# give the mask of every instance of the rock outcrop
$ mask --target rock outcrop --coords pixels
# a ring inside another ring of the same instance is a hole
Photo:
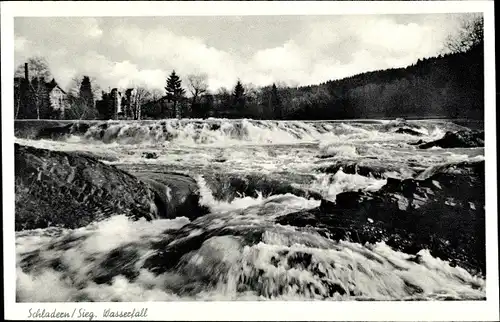
[[[41,149],[15,144],[15,191],[16,195],[15,206],[15,230],[42,228],[52,226],[75,228],[85,226],[92,222],[101,220],[113,215],[124,214],[134,219],[145,218],[149,220],[156,218],[170,218],[181,216],[192,218],[208,211],[198,205],[197,183],[189,177],[170,173],[152,174],[142,173],[139,178],[114,166],[105,164],[90,156],[76,152],[64,152]],[[167,185],[172,192],[168,193]]]
[[[403,163],[396,163],[390,164],[384,163],[378,160],[370,159],[362,159],[360,160],[333,160],[324,165],[317,167],[317,170],[321,172],[334,174],[341,170],[347,174],[357,174],[362,176],[378,178],[388,178],[390,173],[398,173],[413,177],[422,170],[414,167],[413,168]]]
[[[19,138],[38,139],[60,139],[68,136],[69,135],[83,135],[94,124],[102,123],[103,121],[70,121],[48,120],[15,120],[15,136]]]
[[[132,173],[142,181],[147,183],[156,194],[156,204],[160,213],[162,218],[186,217],[190,219],[194,219],[208,213],[209,209],[199,205],[198,185],[191,177],[183,174],[174,173],[154,172],[143,171]]]
[[[455,132],[448,132],[440,139],[419,145],[419,149],[427,149],[432,147],[449,148],[465,148],[484,147],[484,131],[468,131],[463,130]]]
[[[413,129],[404,127],[405,128],[399,128],[394,132],[396,133],[403,134],[407,134],[415,136],[421,136],[424,134],[418,131],[414,130]]]
[[[157,159],[158,157],[158,155],[154,152],[143,152],[141,156],[143,157],[141,158],[152,159]]]
[[[422,249],[429,249],[433,255],[460,265],[473,271],[485,273],[485,209],[484,161],[478,162],[464,162],[439,166],[428,170],[419,175],[419,180],[411,179],[401,180],[389,178],[386,185],[376,192],[345,192],[337,195],[335,203],[323,200],[321,206],[315,209],[288,214],[277,219],[277,223],[302,227],[307,225],[320,229],[325,229],[332,239],[346,239],[361,243],[383,241],[392,247],[410,254],[415,254]]]
[[[298,187],[295,183],[306,183],[315,178],[309,175],[305,176],[295,175],[288,179],[286,175],[281,176],[277,174],[271,178],[267,174],[253,173],[216,173],[212,174],[205,174],[204,177],[213,194],[214,198],[218,200],[232,201],[234,198],[242,196],[249,196],[253,198],[257,198],[260,192],[264,198],[273,195],[281,195],[289,193],[300,197],[313,198],[319,200],[322,198],[319,193]]]
[[[40,228],[51,226],[59,226],[67,228],[74,228],[86,225],[94,221],[103,219],[113,214],[125,214],[134,218],[141,218],[152,219],[158,216],[158,210],[155,204],[155,194],[149,187],[133,176],[113,166],[104,164],[92,157],[64,152],[46,150],[15,144],[16,211],[16,230]]]

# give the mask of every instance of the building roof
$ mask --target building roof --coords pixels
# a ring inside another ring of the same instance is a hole
[[[50,93],[55,87],[56,89],[56,86],[59,90],[65,94],[67,93],[59,86],[55,80],[56,79],[52,79],[52,81],[48,83],[46,83],[46,85]]]

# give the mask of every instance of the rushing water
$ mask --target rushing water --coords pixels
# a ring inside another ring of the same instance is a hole
[[[410,144],[420,139],[427,141],[441,138],[446,131],[456,131],[466,127],[446,121],[367,121],[321,122],[229,120],[180,120],[125,122],[109,122],[105,128],[96,123],[83,133],[59,140],[15,138],[17,143],[55,150],[90,152],[104,162],[132,172],[164,170],[186,173],[196,179],[201,195],[201,203],[210,208],[210,213],[192,221],[184,217],[134,222],[119,213],[104,221],[74,230],[53,228],[16,232],[17,272],[17,301],[128,301],[205,300],[298,300],[321,299],[334,300],[469,299],[482,299],[485,295],[485,279],[430,255],[429,251],[422,249],[420,262],[409,261],[410,256],[392,249],[383,242],[363,245],[349,241],[333,241],[313,227],[301,228],[274,223],[277,217],[294,212],[319,206],[319,200],[289,193],[279,194],[257,191],[243,194],[228,186],[229,178],[268,178],[319,194],[325,199],[333,201],[340,192],[361,190],[376,191],[386,183],[388,177],[413,178],[426,169],[438,164],[483,158],[484,149],[439,149],[421,150]],[[334,173],[327,173],[320,169],[338,160],[362,162],[385,170],[375,177],[344,173],[341,169]],[[181,249],[165,271],[157,272],[146,269],[144,264],[159,248],[158,244],[170,249]],[[414,129],[422,136],[394,133],[401,127]],[[143,152],[155,152],[158,159],[143,158]]]

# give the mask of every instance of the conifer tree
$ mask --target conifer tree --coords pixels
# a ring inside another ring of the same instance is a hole
[[[79,92],[79,96],[85,106],[90,110],[94,108],[94,95],[93,95],[91,82],[89,76],[84,76],[80,86]]]
[[[242,109],[244,107],[245,103],[245,90],[240,80],[238,80],[236,85],[235,86],[233,93],[234,106],[238,109]]]
[[[165,89],[167,94],[167,98],[174,103],[173,109],[175,114],[177,118],[180,118],[181,113],[178,102],[184,97],[185,91],[182,87],[182,82],[179,77],[174,70],[167,79]]]
[[[282,107],[281,102],[276,85],[273,83],[271,91],[271,104],[273,108],[275,118],[278,119],[282,119]]]

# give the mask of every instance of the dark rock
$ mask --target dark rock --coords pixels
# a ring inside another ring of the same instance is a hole
[[[151,159],[157,159],[158,157],[158,155],[154,152],[143,152],[142,154],[142,158]]]
[[[411,142],[407,144],[411,145],[420,145],[426,143],[421,139],[416,142]]]
[[[90,128],[91,126],[91,124],[83,122],[77,122],[73,124],[72,123],[71,134],[78,135],[82,135],[86,133]]]
[[[484,161],[453,163],[437,166],[427,170],[416,179],[403,180],[388,178],[386,185],[376,192],[346,192],[338,194],[335,202],[322,201],[321,206],[312,210],[288,214],[277,219],[278,223],[302,227],[308,225],[321,229],[328,229],[333,239],[346,239],[361,243],[383,241],[392,247],[413,255],[422,249],[429,249],[434,256],[457,263],[471,271],[485,273],[485,209]]]
[[[72,153],[46,150],[15,144],[15,183],[16,194],[15,207],[16,211],[15,230],[42,228],[50,226],[56,226],[68,228],[77,228],[108,217],[115,214],[124,214],[135,219],[143,217],[149,220],[158,217],[158,211],[155,202],[155,193],[145,184],[130,174],[115,167],[103,163],[92,157]]]
[[[38,133],[37,138],[42,139],[52,139],[52,140],[60,138],[69,135],[71,132],[72,127],[73,129],[73,123],[72,125],[71,123],[66,125],[42,128]]]
[[[210,129],[211,131],[215,131],[220,129],[221,125],[220,127],[220,124],[216,123],[212,123],[214,124],[211,124]]]
[[[19,138],[36,139],[39,132],[48,127],[63,127],[71,123],[63,121],[49,120],[14,120],[14,133],[15,137]]]
[[[134,248],[129,246],[127,247],[123,247],[117,248],[108,253],[104,259],[95,270],[93,270],[94,275],[93,278],[94,282],[98,284],[110,283],[115,276],[122,275],[132,282],[140,274],[136,267],[135,267],[140,258],[138,251]]]
[[[468,131],[462,130],[455,132],[447,132],[441,139],[423,144],[418,147],[421,149],[427,149],[432,147],[451,148],[463,148],[484,147],[484,131]]]
[[[231,225],[220,227],[213,227],[212,222],[220,219],[220,214],[208,214],[205,216],[201,217],[182,227],[181,229],[164,232],[163,239],[152,244],[152,248],[157,251],[145,260],[143,267],[157,274],[160,274],[172,269],[178,269],[179,262],[183,256],[200,248],[204,242],[213,237],[224,236],[232,236],[240,240],[242,245],[255,245],[262,241],[262,236],[269,227],[261,226],[249,227],[245,225]]]
[[[420,128],[417,124],[408,122],[408,121],[402,118],[398,118],[394,120],[393,120],[382,126],[382,129],[389,131],[395,128],[418,129],[420,129]]]
[[[114,161],[118,161],[119,159],[118,157],[114,156],[106,155],[105,153],[101,153],[86,151],[73,151],[70,153],[73,153],[75,155],[86,157],[94,158],[100,160],[109,161],[113,162]]]
[[[15,120],[15,136],[20,138],[37,139],[51,139],[53,140],[62,139],[70,135],[85,135],[95,121],[68,121],[46,120]]]
[[[395,132],[395,133],[406,134],[417,136],[422,136],[423,134],[423,133],[416,131],[410,128],[398,128]]]
[[[165,218],[186,217],[192,219],[199,217],[208,213],[208,208],[199,205],[199,199],[200,199],[197,182],[189,176],[183,174],[160,172],[142,172],[133,172],[140,180],[148,184],[152,190],[156,192],[156,203],[160,217]]]
[[[404,164],[393,163],[391,164],[383,163],[378,160],[365,159],[363,160],[357,160],[353,161],[345,160],[334,160],[329,164],[318,167],[317,170],[321,172],[334,174],[341,170],[347,174],[357,174],[362,176],[371,177],[379,179],[388,177],[387,173],[392,172],[400,173],[403,171],[407,174],[414,176],[417,172]]]
[[[212,191],[214,197],[218,200],[230,201],[237,197],[242,195],[254,198],[258,197],[258,191],[265,197],[272,195],[277,195],[290,193],[300,197],[312,198],[320,200],[322,198],[320,194],[315,192],[299,188],[293,185],[294,182],[299,182],[302,178],[295,178],[292,180],[277,177],[272,179],[265,174],[251,173],[246,174],[232,173],[217,173],[212,175],[207,174],[203,176]]]

